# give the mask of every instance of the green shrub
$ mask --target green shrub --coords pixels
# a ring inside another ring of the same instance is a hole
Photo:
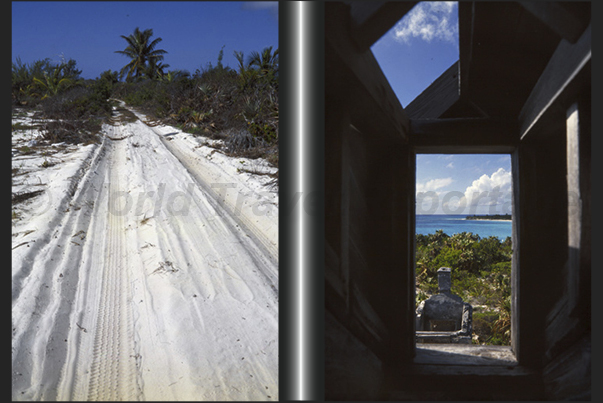
[[[12,76],[13,86],[12,91],[14,104],[40,107],[43,117],[54,120],[45,124],[40,128],[45,139],[52,141],[84,142],[97,141],[95,133],[101,128],[102,119],[111,115],[111,106],[108,101],[116,81],[116,75],[110,71],[104,72],[98,79],[84,81],[80,78],[81,70],[77,69],[75,60],[64,60],[58,64],[51,63],[50,59],[39,60],[29,65],[22,63],[18,57],[13,66]]]
[[[103,120],[111,116],[111,105],[106,97],[106,90],[96,82],[90,82],[86,85],[78,86],[58,95],[44,99],[41,105],[44,116],[53,120],[42,127],[43,138],[52,142],[86,143],[98,141],[97,133],[101,129]]]
[[[437,271],[440,267],[452,267],[452,292],[460,296],[466,301],[474,305],[487,305],[489,313],[474,313],[474,325],[482,343],[492,344],[497,343],[508,344],[510,340],[511,290],[511,269],[512,247],[510,237],[503,241],[494,237],[482,238],[470,233],[462,233],[449,236],[440,230],[432,234],[426,235],[416,234],[416,281],[418,290],[417,301],[426,294],[438,292]]]
[[[261,155],[274,164],[278,164],[278,126],[279,122],[278,83],[278,50],[273,53],[271,48],[260,53],[256,52],[236,71],[222,65],[223,49],[219,53],[217,66],[208,63],[204,69],[196,71],[193,75],[178,71],[169,71],[158,80],[144,79],[129,83],[119,83],[114,86],[113,96],[168,124],[173,125],[194,134],[201,134],[214,138],[224,138],[228,152],[253,158]],[[245,85],[240,84],[246,74],[254,75],[254,79],[245,79]],[[243,62],[243,53],[235,52]]]
[[[498,318],[498,314],[494,312],[489,311],[484,313],[474,312],[473,315],[473,334],[478,336],[478,342],[483,343],[487,342],[492,339],[493,335],[492,328],[494,323]]]
[[[13,104],[22,106],[24,105],[33,106],[40,97],[36,97],[35,93],[34,82],[35,79],[43,79],[45,74],[51,73],[54,68],[49,58],[35,61],[29,65],[22,62],[18,56],[16,60],[12,65],[12,100]]]

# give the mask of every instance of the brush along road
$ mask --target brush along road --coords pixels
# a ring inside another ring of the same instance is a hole
[[[277,203],[263,190],[211,160],[210,154],[192,146],[190,136],[175,135],[166,127],[152,127],[138,120],[105,125],[102,144],[87,159],[69,198],[50,223],[39,223],[38,231],[27,231],[27,245],[13,249],[12,398],[19,400],[278,400],[278,338]]]

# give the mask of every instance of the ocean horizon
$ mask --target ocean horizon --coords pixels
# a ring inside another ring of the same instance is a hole
[[[486,238],[491,236],[495,236],[504,241],[508,237],[512,236],[512,220],[466,220],[467,214],[459,215],[444,215],[428,214],[426,215],[416,215],[416,233],[426,235],[435,233],[438,229],[449,235],[464,232],[470,232],[478,235],[482,238]]]

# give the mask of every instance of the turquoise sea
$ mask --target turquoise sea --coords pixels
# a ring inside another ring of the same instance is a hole
[[[449,235],[462,232],[471,232],[479,235],[482,239],[491,236],[495,236],[502,240],[512,235],[512,221],[476,220],[465,220],[466,215],[438,215],[432,214],[430,215],[416,215],[416,233],[425,235],[433,233],[440,229],[445,233]]]

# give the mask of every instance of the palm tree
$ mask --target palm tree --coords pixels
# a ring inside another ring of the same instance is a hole
[[[279,66],[279,52],[278,48],[272,53],[272,46],[263,49],[261,53],[253,50],[248,57],[246,64],[244,60],[244,55],[242,51],[235,51],[234,56],[238,62],[239,78],[242,87],[244,88],[259,80],[261,80],[273,84],[277,83]]]
[[[161,79],[165,74],[164,70],[171,66],[169,64],[165,64],[159,61],[159,62],[154,58],[151,59],[150,58],[148,64],[144,72],[144,73],[148,78],[153,79]]]
[[[30,96],[40,95],[33,93],[38,85],[34,80],[36,78],[40,80],[45,79],[44,75],[49,72],[53,72],[55,68],[51,63],[50,59],[38,60],[30,64],[23,63],[19,57],[17,57],[16,62],[12,64],[12,92],[13,98],[17,104],[25,104]]]
[[[239,73],[243,73],[249,66],[244,63],[244,55],[242,51],[234,51],[234,55],[237,60],[239,63]]]
[[[162,55],[168,53],[164,50],[160,49],[155,49],[158,43],[162,41],[162,38],[157,38],[152,41],[149,40],[153,34],[153,29],[147,29],[142,31],[137,27],[131,35],[127,36],[123,35],[120,36],[128,42],[128,46],[122,51],[115,51],[132,59],[120,72],[120,79],[126,74],[126,81],[130,81],[134,78],[140,78],[148,69],[149,65],[154,66],[164,58]]]
[[[47,70],[43,72],[43,79],[36,77],[33,78],[33,86],[41,87],[45,92],[41,99],[56,95],[60,92],[81,82],[77,79],[77,75],[73,76],[73,71],[65,71],[74,68],[75,62],[71,64],[66,64],[64,63],[55,67],[49,74]]]
[[[249,57],[247,65],[250,67],[255,67],[259,72],[261,76],[270,76],[275,77],[278,75],[279,61],[279,52],[278,48],[272,53],[272,46],[263,49],[261,53],[256,51],[252,51]]]
[[[171,70],[161,76],[160,80],[166,82],[174,82],[183,78],[186,78],[190,76],[190,73],[186,71],[182,70]]]

